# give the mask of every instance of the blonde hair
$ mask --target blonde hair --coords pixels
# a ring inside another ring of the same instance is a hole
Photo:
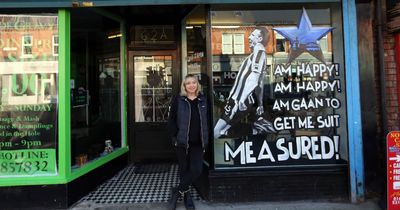
[[[183,96],[187,96],[187,92],[185,86],[185,84],[189,78],[191,78],[195,80],[197,84],[197,88],[195,92],[196,96],[198,96],[200,91],[201,91],[201,86],[198,80],[197,76],[196,76],[193,74],[188,74],[188,76],[187,74],[183,80],[182,79],[181,86],[181,90],[180,95]]]

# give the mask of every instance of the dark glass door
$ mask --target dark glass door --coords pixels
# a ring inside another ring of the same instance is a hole
[[[144,52],[131,52],[129,57],[130,59],[130,71],[128,84],[129,92],[129,136],[131,156],[131,160],[135,161],[149,160],[172,159],[174,156],[173,148],[167,130],[168,110],[169,104],[179,85],[175,84],[178,80],[175,58],[176,60],[175,51],[146,51]]]

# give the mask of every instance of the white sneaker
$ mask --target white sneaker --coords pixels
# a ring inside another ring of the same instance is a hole
[[[268,121],[261,117],[255,122],[254,122],[253,126],[254,128],[257,132],[257,134],[262,134],[264,135],[272,133],[277,133],[277,132],[274,128],[271,122]]]

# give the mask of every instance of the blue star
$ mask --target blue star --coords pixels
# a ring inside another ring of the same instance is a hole
[[[323,54],[319,45],[317,42],[323,37],[335,28],[331,27],[313,27],[305,9],[303,8],[302,14],[299,23],[297,27],[288,27],[282,28],[284,27],[272,28],[287,39],[289,40],[291,46],[290,50],[288,63],[290,63],[304,52],[307,52],[322,62],[325,63],[324,59]]]

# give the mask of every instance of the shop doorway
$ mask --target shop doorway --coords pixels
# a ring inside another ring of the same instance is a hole
[[[179,72],[177,68],[176,50],[152,51],[129,51],[129,58],[128,87],[129,96],[128,111],[128,120],[130,155],[131,162],[162,160],[162,161],[171,160],[175,158],[173,147],[167,129],[167,125],[169,105],[172,97],[176,94],[179,87]]]

